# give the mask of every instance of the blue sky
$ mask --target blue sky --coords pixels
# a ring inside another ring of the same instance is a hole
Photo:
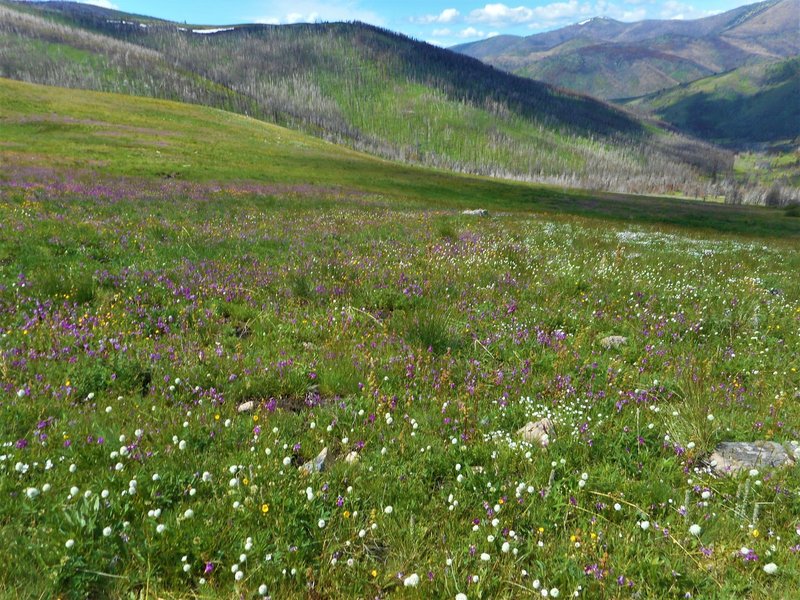
[[[473,41],[501,34],[527,35],[556,28],[597,16],[604,16],[624,21],[648,19],[694,19],[731,9],[746,3],[739,0],[518,0],[508,3],[473,0],[407,0],[400,2],[373,0],[234,0],[208,1],[186,0],[83,0],[88,3],[171,20],[196,24],[224,25],[249,22],[277,23],[359,20],[404,33],[418,39],[444,46]]]

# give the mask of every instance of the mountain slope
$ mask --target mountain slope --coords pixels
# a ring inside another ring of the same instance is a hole
[[[220,29],[178,25],[75,3],[4,3],[0,3],[0,75],[27,81],[144,95],[220,107],[291,127],[382,156],[459,171],[618,191],[667,192],[680,188],[693,195],[716,192],[707,176],[731,173],[732,156],[686,138],[667,133],[616,107],[492,69],[476,60],[363,24],[328,24],[283,26],[247,25]]]
[[[565,88],[579,90],[589,90],[599,97],[614,97],[622,90],[633,95],[643,95],[651,90],[671,87],[685,81],[697,79],[711,74],[711,70],[690,60],[679,57],[672,54],[635,45],[603,44],[593,44],[573,48],[565,52],[556,52],[517,70],[518,74],[542,81],[556,81]]]
[[[452,49],[506,70],[603,98],[624,98],[654,92],[670,86],[749,64],[788,57],[800,53],[800,37],[797,33],[800,20],[800,0],[770,0],[762,3],[739,7],[721,14],[695,20],[653,20],[625,23],[606,18],[596,18],[557,30],[525,37],[505,36],[500,40],[488,40],[457,46]],[[595,77],[586,75],[591,70]]]
[[[243,116],[206,107],[130,96],[36,85],[0,78],[0,198],[0,203],[8,201],[35,212],[40,198],[88,199],[111,200],[111,207],[118,199],[156,201],[143,210],[153,210],[153,222],[158,224],[164,202],[212,199],[241,204],[253,201],[254,196],[266,205],[270,200],[302,210],[330,202],[353,203],[370,207],[392,206],[448,210],[483,207],[491,210],[573,214],[614,220],[657,223],[775,237],[800,237],[800,221],[760,208],[654,197],[629,196],[546,187],[445,172],[382,160],[285,128]],[[124,231],[134,245],[140,232]]]
[[[797,142],[800,137],[800,56],[774,63],[744,67],[724,74],[703,79],[662,92],[633,100],[628,105],[651,113],[682,130],[716,142],[740,147],[749,144],[775,144],[783,142]]]

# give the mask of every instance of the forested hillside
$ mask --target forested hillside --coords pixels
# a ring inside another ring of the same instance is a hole
[[[292,127],[386,157],[460,171],[619,191],[682,192],[694,195],[724,194],[724,177],[731,172],[733,156],[710,146],[667,132],[611,105],[495,70],[473,59],[358,23],[281,26],[253,25],[224,28],[186,26],[73,3],[0,3],[0,75],[26,81],[134,94],[192,102],[226,109]]]
[[[800,135],[800,56],[774,63],[743,67],[724,74],[703,79],[658,93],[633,100],[629,105],[649,112],[685,131],[709,140],[739,148],[756,145],[796,144]]]

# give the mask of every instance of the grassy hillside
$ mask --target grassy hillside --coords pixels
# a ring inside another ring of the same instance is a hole
[[[682,130],[715,142],[740,147],[756,144],[797,144],[800,134],[800,56],[785,61],[741,68],[721,75],[706,78],[659,93],[633,100],[630,105],[650,112]]]
[[[661,131],[609,105],[494,70],[475,60],[361,24],[275,26],[244,26],[212,34],[194,33],[199,28],[152,21],[84,5],[64,3],[26,4],[24,14],[13,4],[0,5],[0,73],[21,80],[167,98],[224,108],[295,128],[389,158],[479,174],[503,176],[598,189],[669,192],[677,187],[690,194],[716,194],[713,178],[732,172],[732,156],[688,139]]]
[[[256,103],[231,90],[189,71],[177,68],[161,53],[132,43],[73,26],[70,20],[55,13],[48,13],[49,18],[44,19],[34,5],[22,4],[9,5],[0,1],[0,75],[24,81],[53,85],[154,97],[203,104],[237,112],[245,112],[256,109]],[[120,16],[110,11],[106,16],[115,18]]]
[[[771,0],[741,7],[716,15],[696,20],[653,20],[625,23],[606,18],[597,18],[549,32],[523,37],[510,36],[458,46],[454,49],[506,70],[603,98],[613,99],[626,98],[656,92],[680,83],[685,83],[713,74],[756,63],[773,61],[800,53],[800,39],[797,35],[797,24],[800,20],[800,2],[796,0]]]
[[[710,230],[792,237],[800,235],[800,220],[784,217],[784,213],[749,207],[730,207],[718,203],[566,190],[455,174],[394,163],[365,155],[291,130],[209,108],[127,96],[79,91],[0,80],[0,121],[4,134],[0,149],[4,169],[0,173],[0,182],[6,191],[37,190],[61,194],[87,193],[114,198],[121,194],[150,199],[179,194],[205,196],[218,185],[225,189],[240,189],[238,193],[275,193],[287,191],[376,195],[390,201],[445,208],[483,208],[572,214],[647,223],[664,223]]]

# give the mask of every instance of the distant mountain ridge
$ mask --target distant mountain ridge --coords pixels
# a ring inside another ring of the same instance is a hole
[[[384,157],[458,171],[575,186],[633,192],[682,190],[693,195],[706,195],[732,168],[732,154],[661,129],[624,109],[494,69],[474,59],[361,23],[300,24],[288,26],[250,25],[220,27],[179,24],[76,3],[11,2],[0,0],[0,76],[36,83],[154,97],[206,105],[284,125]]]
[[[800,54],[800,0],[770,0],[740,7],[717,15],[694,20],[649,20],[625,24],[602,16],[552,31],[524,37],[507,36],[456,46],[452,49],[513,73],[606,99],[627,98],[655,92],[668,87],[750,64],[781,59]]]

